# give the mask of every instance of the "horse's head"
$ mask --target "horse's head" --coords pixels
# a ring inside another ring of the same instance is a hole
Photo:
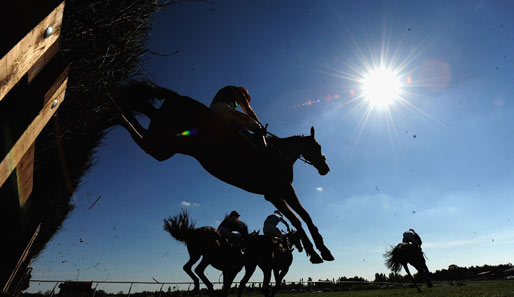
[[[309,136],[305,136],[304,148],[302,152],[302,155],[306,162],[314,166],[318,171],[320,175],[326,175],[330,170],[330,169],[326,162],[326,156],[321,153],[321,147],[314,137],[315,131],[313,126],[310,131],[311,135]]]
[[[296,230],[292,230],[286,235],[290,244],[291,244],[297,248],[298,252],[302,252],[303,251],[303,247],[301,241],[300,235]]]

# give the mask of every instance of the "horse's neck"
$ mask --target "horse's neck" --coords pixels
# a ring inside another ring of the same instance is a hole
[[[282,155],[288,159],[293,163],[301,156],[302,152],[302,136],[291,136],[293,137],[281,138],[277,139],[278,150]]]

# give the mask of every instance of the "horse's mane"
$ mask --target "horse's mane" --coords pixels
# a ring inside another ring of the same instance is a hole
[[[268,136],[267,135],[266,140],[268,144],[268,148],[272,150],[281,150],[284,145],[291,142],[298,142],[302,140],[302,139],[306,139],[306,137],[302,135],[295,135],[293,136],[285,137],[283,138],[275,136]]]

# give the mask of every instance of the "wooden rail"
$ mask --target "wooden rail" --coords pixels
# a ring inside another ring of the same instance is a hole
[[[49,6],[56,2],[51,1],[47,3],[39,2],[37,7],[46,7],[40,11],[28,4],[14,14],[8,9],[3,11],[3,17],[19,24],[25,20],[31,20],[24,30],[20,29],[10,42],[3,47],[0,62],[0,109],[5,118],[0,119],[1,136],[0,141],[4,141],[0,157],[0,190],[3,195],[0,199],[1,218],[0,231],[8,249],[0,255],[0,287],[4,293],[14,295],[19,292],[17,286],[25,278],[27,264],[30,260],[30,250],[41,227],[40,223],[36,230],[27,224],[30,213],[38,210],[25,211],[30,208],[27,203],[33,191],[35,143],[38,136],[56,112],[65,98],[69,67],[54,57],[59,50],[59,42],[65,4],[64,0],[56,6]],[[9,24],[12,28],[17,28],[16,24]]]
[[[58,51],[59,39],[62,23],[64,7],[64,2],[62,2],[7,53],[0,61],[0,101],[4,99],[10,90],[26,75],[29,85],[51,60]],[[67,80],[67,70],[63,77],[63,73],[57,74],[55,83],[51,85],[43,98],[45,105],[0,163],[0,186],[2,186],[16,167],[17,180],[20,205],[24,204],[32,191],[34,147],[34,143],[37,137],[64,99]],[[41,100],[41,98],[34,98],[34,100]]]
[[[9,91],[43,56],[58,40],[61,30],[64,7],[64,1],[56,9],[41,22],[20,41],[0,60],[0,102]],[[33,77],[35,73],[30,74]]]

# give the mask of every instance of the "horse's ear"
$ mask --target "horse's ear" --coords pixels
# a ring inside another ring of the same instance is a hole
[[[310,129],[311,137],[315,138],[314,137],[315,133],[315,130],[313,126],[311,126],[311,131]]]

